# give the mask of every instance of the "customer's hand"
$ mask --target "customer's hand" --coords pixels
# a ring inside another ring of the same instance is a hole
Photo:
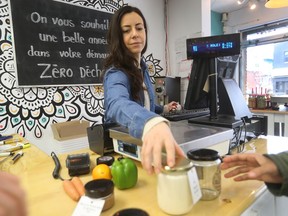
[[[174,166],[175,162],[175,156],[178,155],[185,156],[184,153],[175,140],[169,127],[166,122],[161,122],[153,127],[147,132],[143,138],[143,143],[141,153],[142,165],[145,170],[150,174],[154,173],[152,172],[159,173],[162,168],[161,158],[162,150],[165,149],[167,157],[167,163],[170,167]],[[153,163],[153,168],[152,166]]]
[[[235,181],[251,180],[258,180],[263,181],[269,183],[282,183],[283,179],[273,161],[266,157],[260,154],[252,153],[245,153],[241,154],[237,154],[230,156],[226,156],[223,160],[221,167],[222,171],[231,168],[235,168],[224,175],[224,176],[228,178],[233,177]]]
[[[18,178],[15,176],[11,174],[4,172],[0,172],[0,216],[25,216],[27,215],[27,211],[25,199],[25,195],[24,191],[21,186]]]

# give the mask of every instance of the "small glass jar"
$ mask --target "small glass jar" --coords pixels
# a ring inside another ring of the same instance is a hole
[[[114,184],[112,180],[106,179],[96,179],[88,182],[84,185],[85,191],[85,195],[91,198],[96,199],[100,199],[105,201],[102,211],[104,211],[111,208],[114,204]]]
[[[264,95],[258,95],[257,98],[257,108],[260,109],[265,109],[266,107],[266,96]]]
[[[175,167],[170,167],[164,164],[164,168],[162,172],[158,174],[157,195],[158,204],[162,211],[169,214],[174,215],[179,215],[184,214],[188,212],[192,209],[193,205],[192,195],[191,191],[187,172],[193,167],[193,163],[189,160],[183,157],[176,159]],[[162,161],[165,163],[166,159]]]
[[[187,152],[187,154],[188,158],[192,161],[196,169],[202,194],[201,200],[212,200],[216,198],[220,195],[221,191],[221,171],[220,167],[221,161],[220,157],[217,151],[210,149],[200,149],[198,150],[191,150]]]
[[[266,94],[266,108],[269,109],[271,108],[271,98],[270,94]]]
[[[257,108],[257,99],[255,95],[254,94],[250,94],[252,95],[249,95],[248,102],[248,107],[253,109]]]

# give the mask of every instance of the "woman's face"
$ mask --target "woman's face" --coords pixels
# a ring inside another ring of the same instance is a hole
[[[128,50],[134,55],[136,59],[140,61],[141,53],[141,52],[145,46],[146,42],[146,34],[143,20],[142,19],[137,13],[133,12],[125,14],[122,18],[121,23],[120,23],[122,31],[124,43]]]

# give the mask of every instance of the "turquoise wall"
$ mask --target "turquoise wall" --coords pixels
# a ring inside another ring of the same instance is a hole
[[[217,35],[221,35],[224,34],[223,29],[223,25],[221,21],[222,17],[222,14],[220,13],[216,13],[218,12],[211,11],[211,36]]]

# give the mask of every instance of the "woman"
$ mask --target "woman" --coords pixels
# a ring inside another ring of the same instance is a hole
[[[175,155],[185,155],[176,142],[169,127],[169,122],[155,113],[162,113],[163,107],[157,106],[154,102],[154,90],[149,77],[147,66],[141,58],[147,48],[147,26],[146,21],[141,11],[137,8],[129,6],[124,6],[115,13],[111,21],[108,34],[109,54],[105,62],[104,91],[105,119],[105,123],[116,122],[124,126],[128,127],[130,135],[136,138],[142,139],[141,161],[144,169],[151,175],[154,171],[158,174],[161,170],[161,155],[162,149],[165,149],[167,154],[167,164],[172,167],[175,162]],[[177,103],[171,102],[164,109],[168,111],[177,107]]]

